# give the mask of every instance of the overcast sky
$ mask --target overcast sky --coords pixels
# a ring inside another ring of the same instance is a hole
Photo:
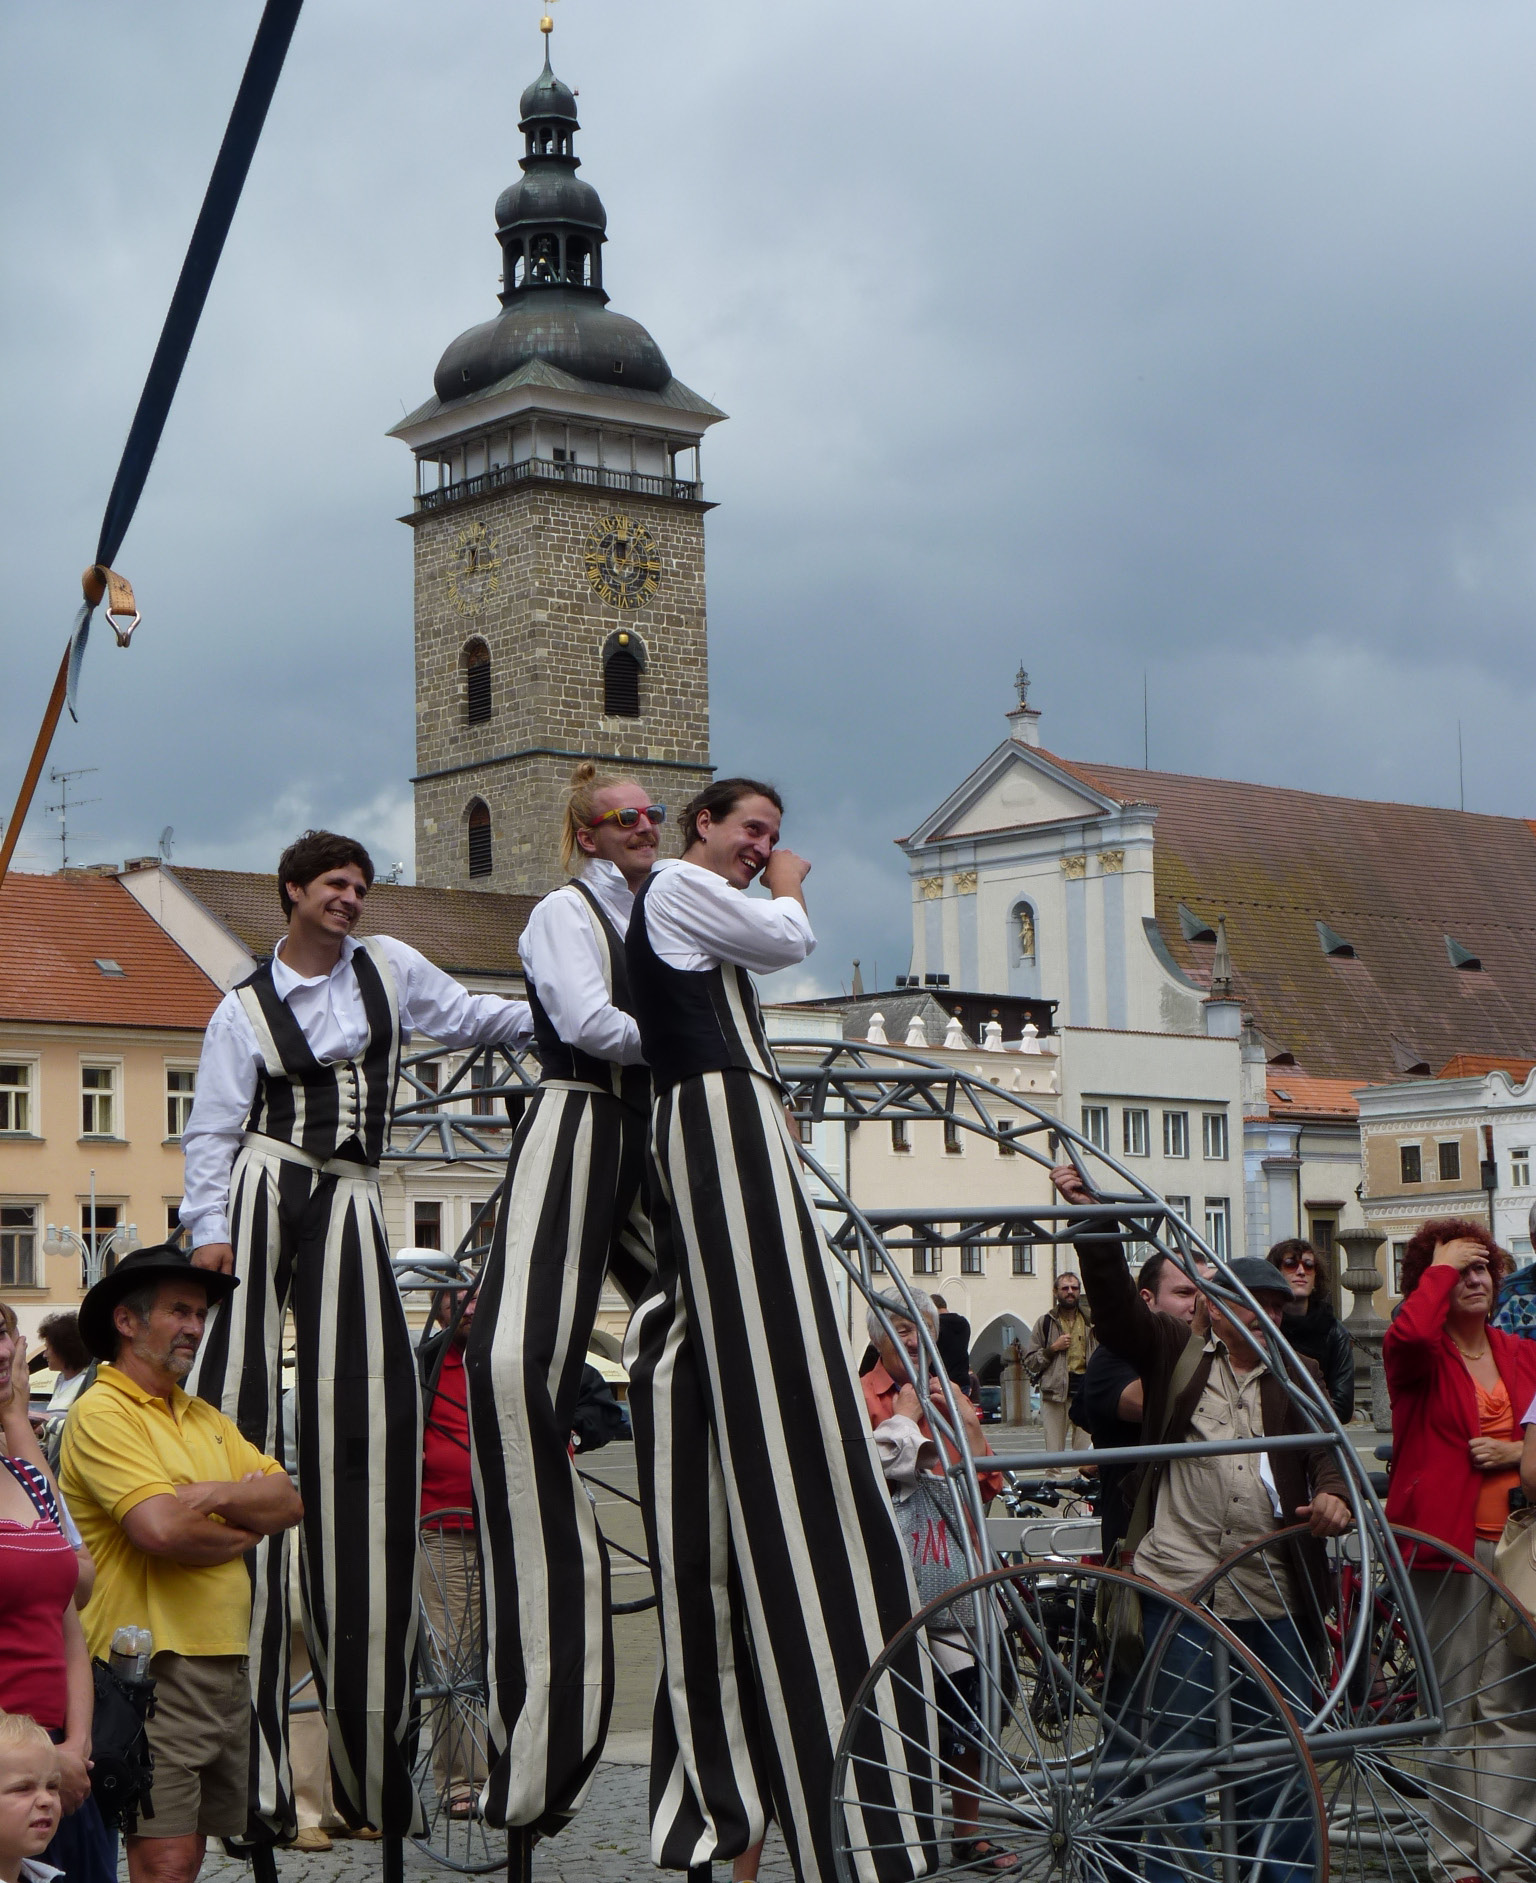
[[[1002,737],[1015,666],[1028,665],[1048,747],[1080,760],[1142,761],[1142,671],[1148,674],[1153,767],[1454,805],[1461,720],[1467,809],[1524,814],[1536,808],[1531,617],[1536,575],[1536,10],[1526,1],[966,0],[946,8],[909,0],[560,0],[554,66],[580,92],[582,173],[606,200],[611,305],[649,325],[678,375],[732,415],[705,444],[714,760],[778,778],[790,800],[785,839],[811,856],[819,986],[905,970],[911,930],[904,867],[893,845]],[[384,430],[425,397],[446,342],[496,309],[495,196],[517,173],[516,98],[541,63],[537,4],[474,0],[309,0],[145,498],[121,555],[146,619],[128,654],[95,632],[76,725],[60,733],[54,765],[91,766],[72,861],[148,853],[171,824],[177,861],[262,868],[306,821],[355,830],[383,864],[411,858],[412,683],[408,452]],[[0,11],[0,618],[5,806],[12,801],[93,547],[108,487],[260,10],[256,0],[13,0]],[[57,819],[33,812],[21,867],[57,866]]]

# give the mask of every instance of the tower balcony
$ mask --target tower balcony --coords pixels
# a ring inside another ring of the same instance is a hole
[[[415,515],[435,512],[533,479],[643,495],[675,501],[702,503],[702,481],[605,465],[582,463],[562,456],[547,458],[529,455],[453,480],[417,490],[413,507]]]

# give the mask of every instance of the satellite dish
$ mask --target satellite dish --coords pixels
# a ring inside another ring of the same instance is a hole
[[[172,855],[174,840],[174,830],[172,826],[166,825],[160,834],[157,847],[160,855],[164,861],[169,862]]]

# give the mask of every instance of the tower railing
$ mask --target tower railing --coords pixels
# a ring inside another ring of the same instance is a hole
[[[699,501],[703,486],[696,481],[616,468],[529,456],[415,495],[414,506],[417,513],[433,512],[531,479],[585,486],[684,501]]]

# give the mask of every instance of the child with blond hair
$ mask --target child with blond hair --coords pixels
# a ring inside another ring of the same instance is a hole
[[[64,1873],[36,1860],[54,1838],[62,1813],[58,1753],[47,1732],[29,1716],[0,1712],[0,1883],[50,1883]]]

